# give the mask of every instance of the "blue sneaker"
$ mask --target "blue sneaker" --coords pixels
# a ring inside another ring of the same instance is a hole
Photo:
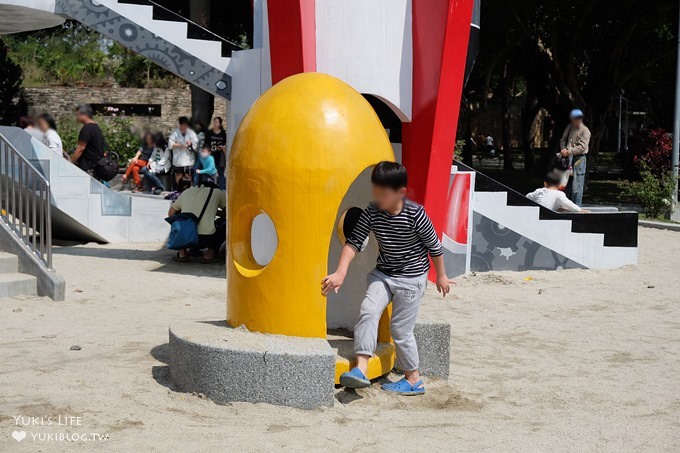
[[[340,377],[340,385],[346,387],[355,389],[368,387],[371,385],[370,381],[357,366],[348,372],[343,373]]]
[[[423,395],[425,394],[425,388],[421,379],[413,385],[408,382],[406,378],[402,378],[402,379],[396,382],[383,384],[381,388],[386,391],[406,396]]]

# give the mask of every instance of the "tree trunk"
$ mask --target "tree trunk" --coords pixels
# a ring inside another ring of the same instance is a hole
[[[535,149],[536,132],[534,127],[540,108],[537,98],[533,92],[529,92],[527,95],[525,106],[522,113],[522,144],[524,151],[524,169],[525,173],[530,173],[533,169],[535,162],[535,158],[534,147]]]
[[[197,87],[192,85],[191,88],[192,123],[200,122],[205,128],[209,128],[214,110],[214,97],[212,94],[208,93]]]
[[[513,170],[513,161],[511,141],[511,122],[510,107],[512,95],[511,90],[511,83],[508,64],[506,63],[501,84],[502,96],[502,135],[503,157],[503,165],[505,171]]]
[[[205,128],[209,128],[214,110],[214,96],[197,87],[192,85],[191,90],[192,123],[200,122]],[[190,10],[190,20],[206,28],[209,27],[211,0],[193,0],[189,2]]]

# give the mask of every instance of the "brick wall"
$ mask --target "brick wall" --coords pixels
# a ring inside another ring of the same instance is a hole
[[[34,115],[47,112],[53,115],[58,123],[68,118],[72,118],[77,105],[84,103],[105,104],[110,103],[137,104],[161,104],[161,117],[133,117],[139,128],[155,131],[160,131],[167,135],[176,125],[177,118],[182,115],[191,117],[191,99],[189,85],[184,87],[168,89],[150,89],[102,87],[55,87],[25,88],[25,93],[29,106],[29,112]],[[228,101],[222,98],[215,97],[215,116],[223,117],[226,126]]]

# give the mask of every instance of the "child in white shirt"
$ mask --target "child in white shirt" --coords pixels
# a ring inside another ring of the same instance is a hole
[[[554,211],[571,212],[588,212],[583,210],[577,205],[569,200],[565,193],[560,190],[562,176],[560,172],[553,170],[545,176],[544,183],[544,187],[536,190],[526,195],[531,200],[545,207]]]

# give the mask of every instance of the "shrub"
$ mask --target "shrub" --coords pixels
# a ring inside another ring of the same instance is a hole
[[[654,175],[660,177],[670,171],[670,165],[672,149],[673,144],[671,135],[664,129],[658,128],[644,131],[639,135],[631,138],[628,154],[628,163],[627,167],[630,176],[635,177],[642,176],[643,166]]]
[[[656,218],[670,213],[672,206],[672,196],[674,188],[674,180],[669,171],[662,172],[659,176],[656,174],[644,163],[640,172],[641,181],[627,182],[623,185],[622,197],[628,197],[633,199],[640,203],[646,216],[652,218]]]

